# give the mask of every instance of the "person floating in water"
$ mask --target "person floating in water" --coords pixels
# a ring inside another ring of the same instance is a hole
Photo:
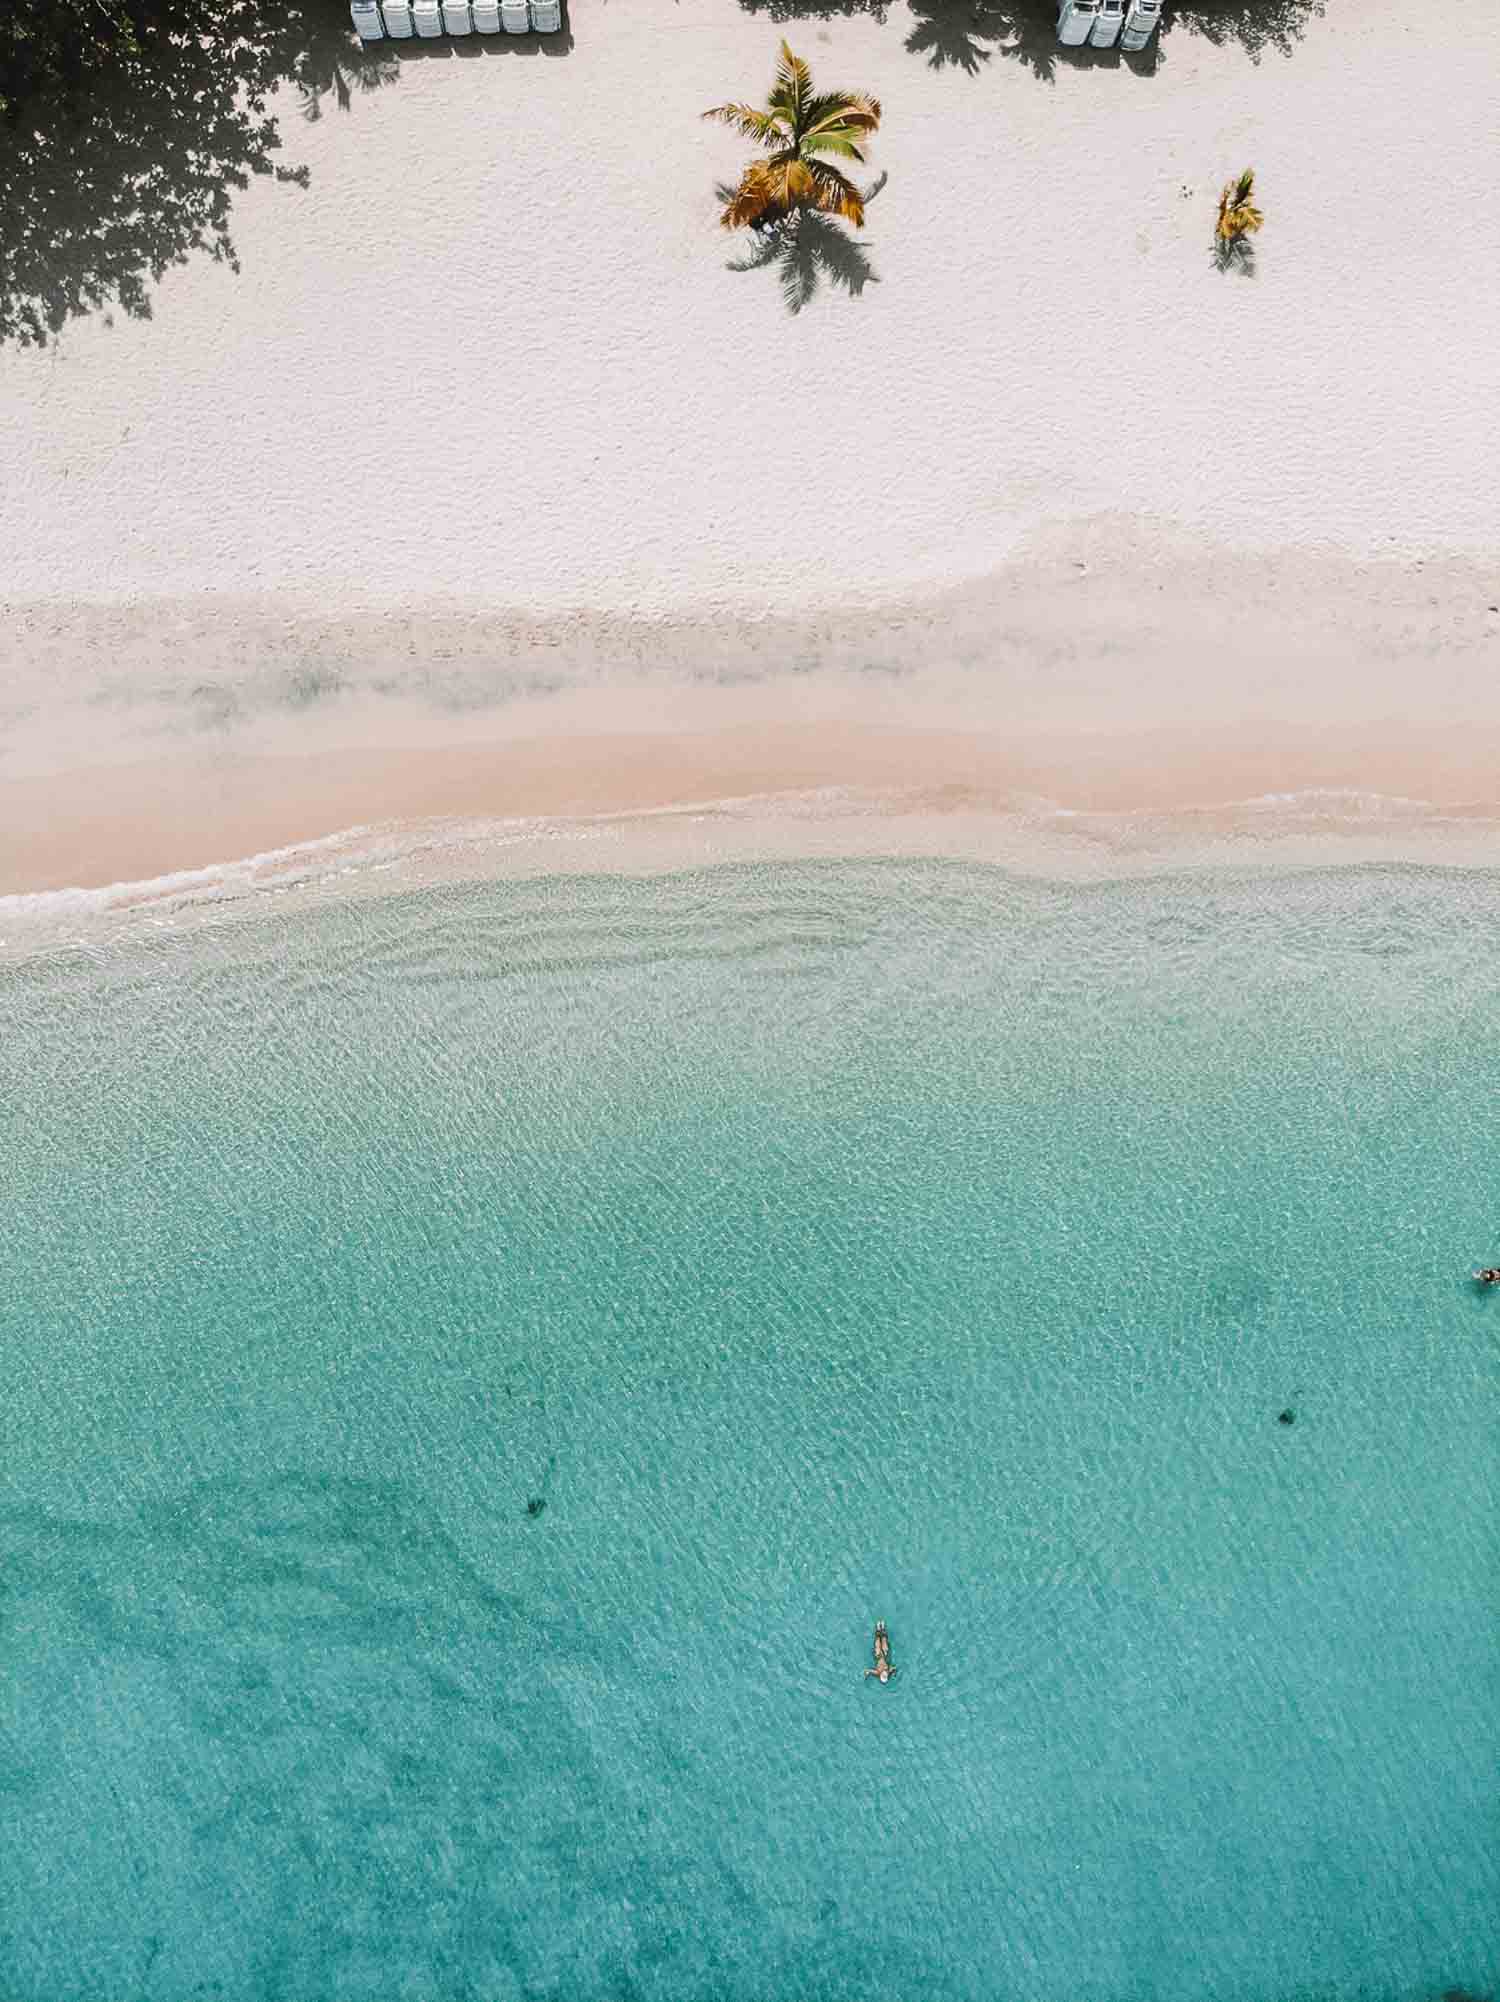
[[[1473,1276],[1476,1281],[1487,1286],[1500,1284],[1500,1266],[1476,1270]]]
[[[879,1620],[875,1623],[873,1648],[874,1666],[864,1671],[865,1679],[875,1676],[883,1683],[887,1682],[898,1672],[890,1660],[890,1643],[885,1621]]]

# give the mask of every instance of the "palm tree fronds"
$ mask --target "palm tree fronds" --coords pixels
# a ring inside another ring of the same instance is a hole
[[[808,102],[804,108],[805,124],[810,133],[826,123],[837,123],[862,132],[872,132],[878,128],[881,116],[881,107],[878,100],[861,93],[833,92],[819,95]]]
[[[727,125],[767,148],[772,157],[752,162],[724,201],[720,220],[726,229],[786,221],[800,210],[812,210],[863,226],[865,199],[852,181],[822,155],[864,164],[861,141],[878,128],[882,111],[878,101],[866,94],[840,91],[814,94],[810,68],[782,41],[774,86],[764,109],[736,102],[715,107],[702,116]]]
[[[787,136],[782,122],[774,113],[739,103],[729,103],[708,110],[701,114],[703,119],[730,125],[744,136],[763,144],[774,145]]]
[[[804,114],[805,104],[811,93],[811,73],[808,65],[791,51],[789,44],[783,39],[779,51],[776,86],[771,102],[782,99],[792,113],[795,122],[799,122]]]
[[[840,133],[829,133],[809,137],[803,141],[802,152],[809,157],[819,154],[831,154],[837,157],[851,159],[861,164],[865,162],[865,153],[847,135]]]
[[[721,213],[722,227],[730,229],[784,219],[793,209],[811,198],[814,185],[808,167],[789,152],[770,160],[752,162],[746,169],[737,188]]]
[[[1253,203],[1254,171],[1246,168],[1237,180],[1226,184],[1220,195],[1216,236],[1226,242],[1258,232],[1264,224],[1264,215]]]
[[[808,170],[815,187],[813,198],[815,206],[824,214],[835,214],[859,227],[863,227],[865,216],[864,198],[853,182],[835,168],[823,161],[808,162]]]
[[[726,230],[733,230],[769,220],[774,210],[774,196],[764,180],[763,171],[758,164],[747,168],[737,188],[732,191],[721,212],[721,225]]]

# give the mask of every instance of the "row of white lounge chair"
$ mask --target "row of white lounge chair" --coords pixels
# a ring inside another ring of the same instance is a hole
[[[562,27],[561,0],[351,0],[351,18],[362,41],[479,33],[557,33]]]

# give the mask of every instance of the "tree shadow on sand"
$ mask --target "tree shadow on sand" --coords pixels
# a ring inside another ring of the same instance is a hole
[[[826,285],[858,299],[868,284],[881,282],[864,247],[831,217],[806,209],[783,221],[770,223],[752,232],[756,240],[746,256],[730,261],[726,268],[737,273],[773,269],[777,272],[786,309],[793,315],[801,313]],[[865,196],[867,204],[877,196],[886,182],[881,174]],[[718,191],[725,200],[734,190],[725,186]]]
[[[914,23],[904,46],[936,69],[954,67],[976,76],[997,56],[1020,64],[1041,80],[1054,82],[1058,68],[1128,67],[1144,75],[1153,73],[1162,59],[1162,46],[1174,32],[1198,35],[1218,45],[1238,44],[1256,61],[1269,48],[1289,56],[1311,20],[1323,14],[1327,0],[1205,0],[1169,6],[1157,36],[1147,50],[1132,55],[1113,49],[1065,48],[1056,41],[1056,0],[909,0]],[[740,0],[741,7],[779,22],[862,16],[884,23],[892,13],[892,0]]]
[[[320,0],[243,0],[234,8],[207,10],[196,0],[110,0],[110,4],[77,9],[51,0],[15,0],[0,16],[0,341],[42,347],[76,316],[115,309],[132,318],[150,318],[152,285],[197,254],[239,269],[229,224],[233,198],[256,175],[306,186],[307,168],[280,163],[282,136],[272,93],[291,85],[310,121],[331,105],[347,112],[357,95],[394,80],[399,64],[380,44],[367,48],[353,35],[346,9]]]
[[[1212,252],[1213,267],[1223,274],[1233,273],[1246,278],[1254,278],[1256,270],[1256,250],[1252,239],[1245,235],[1236,235],[1226,239],[1216,237]]]

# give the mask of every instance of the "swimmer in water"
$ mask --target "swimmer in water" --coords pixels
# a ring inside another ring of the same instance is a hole
[[[877,1620],[874,1631],[874,1666],[864,1671],[865,1679],[875,1676],[883,1683],[888,1682],[897,1671],[890,1659],[890,1643],[885,1621]]]
[[[1500,1266],[1476,1270],[1473,1275],[1475,1280],[1484,1285],[1493,1285],[1500,1284]]]

